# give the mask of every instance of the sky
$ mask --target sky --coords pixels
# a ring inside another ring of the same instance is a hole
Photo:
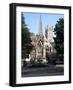
[[[50,26],[56,27],[55,26],[55,25],[59,19],[60,18],[64,18],[64,15],[63,14],[59,14],[45,13],[34,13],[28,12],[30,13],[26,12],[28,13],[25,12],[22,12],[24,17],[25,17],[25,22],[27,26],[28,27],[30,32],[34,32],[32,33],[38,34],[39,23],[40,15],[41,15],[42,24],[43,34],[45,31],[45,29],[47,25]]]

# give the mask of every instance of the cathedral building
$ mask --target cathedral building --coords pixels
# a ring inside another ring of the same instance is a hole
[[[43,34],[42,23],[42,21],[41,16],[40,16],[38,28],[38,34],[34,35],[31,35],[31,38],[32,42],[31,42],[33,46],[33,48],[29,55],[30,60],[34,60],[37,61],[42,60],[42,61],[46,60],[46,56],[53,53],[56,53],[56,51],[54,47],[54,43],[55,45],[53,37],[55,37],[55,35],[53,31],[54,31],[54,28],[53,27],[49,27],[48,24],[45,29],[45,34]]]

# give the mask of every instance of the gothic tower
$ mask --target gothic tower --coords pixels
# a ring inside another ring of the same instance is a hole
[[[38,30],[38,34],[41,36],[43,36],[42,25],[41,15],[40,14],[39,25]]]
[[[36,38],[37,42],[36,43],[36,57],[38,60],[42,60],[43,58],[43,36],[42,23],[41,15],[40,15],[38,28],[38,34]]]

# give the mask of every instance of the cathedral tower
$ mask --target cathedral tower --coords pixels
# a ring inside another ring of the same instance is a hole
[[[38,34],[41,36],[43,36],[42,25],[41,15],[40,14],[39,25],[38,30]]]

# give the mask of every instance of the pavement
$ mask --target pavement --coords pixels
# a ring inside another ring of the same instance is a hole
[[[51,76],[64,75],[64,66],[62,65],[56,65],[58,66],[54,65],[49,65],[51,66],[41,67],[23,67],[22,70],[22,74],[21,72],[23,78],[24,77],[29,77],[42,76]]]

